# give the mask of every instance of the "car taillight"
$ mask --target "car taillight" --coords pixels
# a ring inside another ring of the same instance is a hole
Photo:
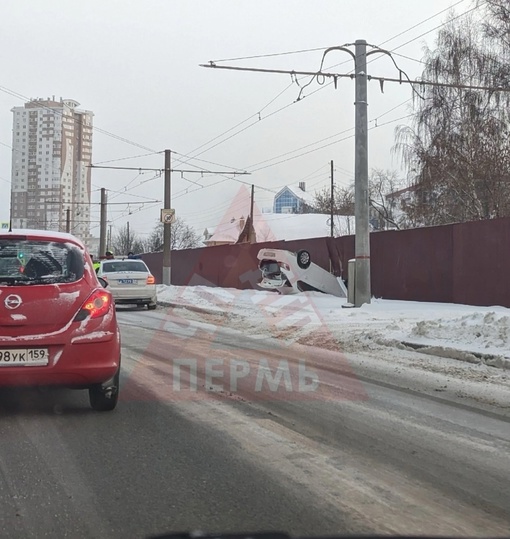
[[[112,297],[110,293],[104,290],[96,290],[91,294],[75,317],[75,321],[81,321],[89,317],[93,319],[104,316],[109,310],[112,304]]]
[[[147,278],[146,283],[148,285],[156,284],[155,283],[155,277],[151,275],[150,274]]]

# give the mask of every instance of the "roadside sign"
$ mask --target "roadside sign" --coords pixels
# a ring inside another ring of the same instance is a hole
[[[174,222],[175,222],[175,210],[173,209],[161,209],[161,217],[160,219],[162,223],[166,224],[170,224]]]

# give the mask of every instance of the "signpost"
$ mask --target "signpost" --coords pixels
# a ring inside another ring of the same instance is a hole
[[[171,224],[175,222],[175,210],[173,209],[161,209],[161,215],[160,219],[163,224]]]

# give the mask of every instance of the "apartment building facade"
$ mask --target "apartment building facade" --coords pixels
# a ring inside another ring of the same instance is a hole
[[[92,128],[93,112],[78,109],[79,103],[70,99],[62,99],[58,101],[54,98],[31,100],[22,107],[12,108],[13,120],[11,204],[13,228],[32,228],[65,231],[69,220],[70,231],[82,239],[86,244],[90,243],[91,170],[89,166],[92,159]]]

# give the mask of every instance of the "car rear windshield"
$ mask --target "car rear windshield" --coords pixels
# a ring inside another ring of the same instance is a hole
[[[147,273],[148,269],[143,261],[127,260],[119,261],[105,262],[102,269],[104,273],[123,272],[142,272]]]
[[[0,284],[47,284],[73,282],[82,278],[84,273],[84,259],[83,252],[76,246],[69,243],[48,241],[8,238],[0,238]]]

